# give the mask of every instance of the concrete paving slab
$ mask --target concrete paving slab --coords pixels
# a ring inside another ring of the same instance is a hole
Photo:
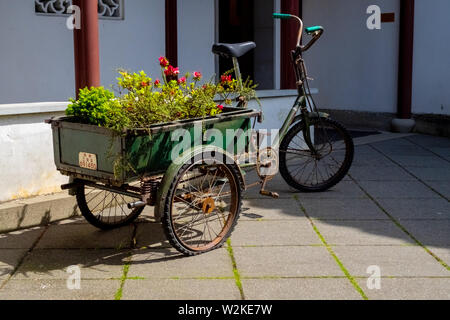
[[[399,156],[433,156],[433,154],[429,151],[420,146],[413,144],[413,143],[397,145],[387,145],[382,143],[383,144],[374,145],[375,149],[389,156],[394,156],[392,157]]]
[[[415,181],[416,178],[398,166],[394,167],[378,167],[372,170],[366,167],[355,166],[350,169],[349,173],[356,181],[378,181],[382,182],[387,181]]]
[[[147,247],[150,248],[170,248],[171,246],[167,240],[162,227],[161,223],[138,223],[136,233],[135,239],[136,237],[136,247],[139,248]]]
[[[450,162],[447,166],[430,168],[426,167],[405,167],[406,170],[418,178],[422,180],[439,181],[450,181]]]
[[[339,183],[339,184],[327,191],[319,193],[297,193],[296,196],[300,199],[304,199],[308,198],[315,199],[334,199],[353,198],[351,199],[358,198],[368,198],[359,187],[352,181],[343,181]]]
[[[430,246],[426,247],[432,252],[446,264],[449,266],[450,266],[450,247],[445,248],[432,246]]]
[[[358,155],[371,155],[375,156],[379,155],[379,152],[378,152],[368,144],[365,145],[355,146],[355,154]]]
[[[427,147],[427,149],[436,154],[442,158],[446,159],[446,160],[450,161],[450,147]]]
[[[447,161],[435,156],[430,153],[430,156],[422,156],[396,155],[392,155],[391,158],[396,162],[402,166],[408,167],[429,168],[449,168],[450,170],[450,165]]]
[[[173,249],[157,249],[134,250],[131,259],[132,262],[129,268],[128,277],[143,277],[147,279],[176,278],[216,277],[233,277],[233,272],[231,259],[226,249],[221,248],[209,253],[193,257],[185,257]]]
[[[57,221],[50,224],[52,225],[66,225],[85,224],[89,224],[89,222],[82,216],[78,217],[75,217],[63,220]]]
[[[7,279],[18,265],[22,258],[24,257],[28,250],[24,249],[0,249],[0,279]]]
[[[379,153],[377,154],[355,154],[354,160],[352,166],[360,166],[373,168],[380,167],[396,167],[397,165],[386,157]]]
[[[345,276],[325,247],[235,247],[234,251],[237,267],[242,277],[295,277],[328,276]]]
[[[235,283],[234,279],[207,280],[185,279],[181,280],[163,279],[155,280],[127,280],[124,286],[122,300],[207,300],[240,300],[240,293]]]
[[[358,300],[362,299],[361,295],[358,293],[348,279],[344,278],[340,279],[304,279],[292,278],[290,279],[246,279],[241,282],[243,286],[246,299],[253,300],[347,300]]]
[[[290,187],[283,179],[280,174],[278,174],[267,184],[266,189],[270,191],[279,193],[281,199],[287,199],[292,198],[292,194],[298,191]],[[261,188],[260,185],[255,187],[250,188],[243,193],[244,199],[265,199],[274,200],[269,197],[261,196],[259,192]],[[255,172],[251,171],[245,175],[245,181],[248,186],[259,181],[260,180]]]
[[[239,221],[254,221],[259,219],[270,220],[304,220],[306,219],[300,208],[298,202],[293,199],[271,199],[264,198],[260,199],[243,200],[242,211]]]
[[[129,256],[129,252],[125,251],[120,251],[100,249],[96,250],[37,250],[32,251],[26,258],[14,275],[13,279],[66,279],[71,275],[67,272],[67,268],[71,266],[76,266],[80,267],[82,279],[102,279],[121,278],[123,271],[123,267]]]
[[[314,222],[321,234],[330,245],[402,245],[415,244],[407,235],[392,222],[390,220],[370,221],[330,221],[316,221]]]
[[[392,216],[396,219],[400,220],[409,219],[414,219],[445,220],[450,219],[450,203],[441,198],[431,199],[379,199],[378,201],[383,208]]]
[[[437,191],[444,196],[450,201],[450,180],[445,180],[447,181],[425,181],[425,183]]]
[[[33,245],[44,232],[46,228],[40,227],[35,227],[37,228],[26,229],[12,232],[8,233],[0,234],[0,249],[30,249]]]
[[[381,276],[392,277],[392,276],[405,277],[445,276],[450,276],[450,272],[443,267],[440,263],[425,251],[422,247],[418,246],[403,247],[399,246],[338,246],[333,248],[335,253],[353,276],[366,277],[370,275],[367,271],[370,266],[376,266],[380,268]]]
[[[392,139],[373,143],[370,145],[376,148],[393,148],[391,149],[402,147],[410,147],[415,145],[414,143],[409,140],[410,136],[406,136],[398,139]]]
[[[319,201],[315,199],[308,199],[306,198],[299,201],[312,219],[333,220],[372,220],[389,219],[374,203],[371,199],[320,199]]]
[[[450,148],[450,140],[449,138],[441,137],[426,135],[416,135],[410,137],[404,138],[407,140],[414,143],[427,148],[444,147]]]
[[[450,220],[432,221],[409,220],[405,220],[400,223],[416,238],[424,245],[429,246],[434,246],[446,248],[450,247]]]
[[[429,278],[408,278],[384,279],[381,279],[381,290],[371,290],[367,289],[367,279],[356,279],[368,297],[373,300],[450,300],[450,278],[437,279]]]
[[[362,187],[367,192],[374,198],[394,198],[398,199],[405,198],[440,198],[440,196],[434,192],[424,184],[418,181],[385,181],[381,182],[371,181],[360,181],[359,183]]]
[[[239,222],[231,238],[233,246],[279,246],[302,245],[320,245],[321,241],[313,230],[311,224],[306,220],[284,221],[243,221]]]
[[[80,290],[69,290],[67,287],[67,280],[62,280],[40,279],[38,280],[10,280],[2,290],[0,290],[0,300],[113,300],[115,296],[115,292],[120,288],[120,281],[114,280],[82,280],[80,284]]]
[[[131,244],[134,227],[133,225],[126,226],[119,229],[104,231],[98,229],[88,224],[77,224],[73,225],[54,225],[50,226],[35,248],[42,249],[44,248],[49,249],[85,249],[92,248],[115,249],[129,248]]]

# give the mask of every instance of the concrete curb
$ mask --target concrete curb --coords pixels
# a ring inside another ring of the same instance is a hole
[[[66,192],[36,197],[33,198],[8,202],[0,204],[0,233],[8,232],[26,228],[47,225],[51,222],[62,220],[80,215],[75,198],[71,196]]]

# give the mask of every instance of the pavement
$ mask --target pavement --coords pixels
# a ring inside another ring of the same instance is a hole
[[[278,200],[260,197],[257,190],[250,190],[245,194],[244,208],[238,225],[229,242],[222,248],[201,256],[185,258],[172,249],[165,239],[161,225],[153,220],[151,209],[146,209],[145,215],[132,225],[116,230],[106,232],[97,230],[78,216],[42,227],[32,228],[0,235],[0,300],[19,299],[36,299],[40,300],[65,299],[139,299],[217,299],[234,300],[273,299],[277,300],[344,299],[450,299],[450,139],[420,135],[390,135],[381,138],[377,136],[357,139],[355,161],[348,177],[330,191],[318,194],[295,193],[278,176],[270,185],[269,190],[281,193]],[[76,278],[78,273],[81,278],[78,288]]]

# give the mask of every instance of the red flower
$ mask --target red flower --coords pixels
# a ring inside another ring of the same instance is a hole
[[[194,72],[194,80],[197,81],[201,80],[202,76],[201,72],[196,72],[198,71]]]
[[[224,106],[222,105],[217,105],[217,108],[221,110],[225,109],[224,108]]]
[[[160,57],[159,60],[161,67],[165,68],[165,67],[169,66],[169,60],[168,62],[167,58],[163,57]]]
[[[178,80],[178,84],[185,84],[186,82],[186,77],[183,77]]]
[[[149,83],[145,81],[144,80],[141,84],[142,87],[148,87],[149,85]]]
[[[172,66],[170,64],[164,72],[166,76],[175,76],[179,74],[179,67],[175,68]]]
[[[159,86],[160,84],[160,80],[157,79],[154,83],[155,86]]]
[[[222,75],[221,78],[221,83],[225,84],[226,83],[232,82],[232,76],[230,75],[226,76],[228,75]]]

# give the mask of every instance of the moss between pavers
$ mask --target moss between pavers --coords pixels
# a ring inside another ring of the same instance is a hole
[[[362,297],[364,300],[368,300],[367,296],[359,285],[336,255],[332,249],[328,244],[316,226],[313,221],[308,214],[306,210],[301,204],[297,196],[294,196],[294,198],[299,204],[301,209],[305,215],[309,220],[314,230],[328,251],[333,258],[336,262],[347,278]]]
[[[437,261],[445,268],[450,271],[450,266],[446,264],[443,260],[436,255],[428,248],[423,244],[414,236],[396,219],[373,197],[350,175],[349,176],[366,195],[366,196],[374,202],[389,218],[395,225],[407,235],[419,246],[420,246],[430,255]],[[419,178],[417,178],[419,181],[423,183]],[[431,190],[435,191],[434,189],[430,188]]]
[[[235,282],[239,290],[241,297],[242,300],[245,300],[245,297],[242,285],[241,280],[240,274],[237,268],[237,266],[233,251],[233,249],[231,245],[231,241],[229,238],[227,241],[227,250],[231,259],[232,263],[233,271]]]

